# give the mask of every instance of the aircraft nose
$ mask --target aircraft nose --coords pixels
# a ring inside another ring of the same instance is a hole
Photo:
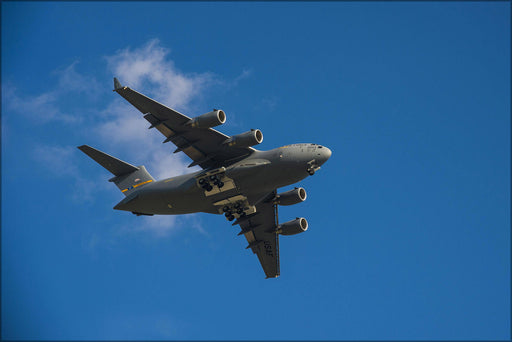
[[[325,147],[323,148],[325,148],[325,152],[324,152],[326,156],[326,160],[327,160],[331,157],[332,153],[332,152],[329,148]]]
[[[328,148],[324,146],[323,145],[320,154],[320,158],[321,164],[325,163],[331,156],[332,155],[332,151]]]

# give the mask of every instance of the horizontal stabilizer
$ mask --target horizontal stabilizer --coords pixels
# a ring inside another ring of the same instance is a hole
[[[147,171],[143,165],[137,167],[116,158],[87,145],[78,146],[78,148],[106,169],[116,176],[108,181],[114,182],[117,187],[122,191],[125,196],[132,194],[137,189],[154,181],[154,179]]]
[[[118,159],[105,153],[91,147],[87,145],[84,145],[77,147],[82,151],[99,164],[116,176],[120,176],[134,172],[140,169],[139,168]]]

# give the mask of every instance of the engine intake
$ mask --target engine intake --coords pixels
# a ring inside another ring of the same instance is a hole
[[[225,144],[229,145],[227,146],[246,147],[253,146],[259,144],[263,141],[263,136],[262,132],[258,129],[250,129],[252,130],[236,135],[235,135],[224,141],[224,145]]]
[[[298,234],[304,232],[308,229],[308,223],[306,219],[304,218],[295,218],[297,219],[293,220],[287,222],[280,225],[277,231],[278,234],[285,235],[293,235]]]
[[[307,196],[305,189],[301,187],[292,190],[281,193],[276,196],[275,203],[284,206],[293,205],[302,202],[306,200]]]
[[[226,122],[226,116],[224,111],[216,109],[212,111],[199,116],[192,119],[185,124],[193,127],[204,128],[209,128],[217,126],[222,124]]]

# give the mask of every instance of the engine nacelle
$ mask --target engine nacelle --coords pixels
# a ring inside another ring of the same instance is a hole
[[[227,146],[245,147],[253,146],[259,144],[263,141],[263,136],[262,132],[258,129],[251,129],[250,131],[236,135],[235,135],[224,141],[224,145],[225,144],[229,145]]]
[[[292,190],[281,193],[276,196],[275,203],[285,206],[292,205],[302,202],[306,200],[307,196],[305,189],[301,187]]]
[[[209,128],[217,126],[222,124],[226,122],[226,116],[224,111],[220,110],[214,110],[194,118],[187,122],[186,125],[189,125],[193,127],[204,128]]]
[[[308,223],[306,219],[304,218],[295,218],[297,219],[293,220],[287,222],[280,225],[277,231],[278,234],[285,235],[293,235],[298,234],[304,232],[308,229]]]

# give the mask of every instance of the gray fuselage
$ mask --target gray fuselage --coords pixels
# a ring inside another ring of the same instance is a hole
[[[225,168],[225,176],[233,181],[234,187],[231,192],[245,196],[251,205],[255,205],[262,196],[278,188],[293,184],[314,173],[331,155],[331,151],[326,147],[315,144],[306,143],[289,145],[267,151],[255,151],[247,157]],[[113,208],[137,213],[150,214],[172,215],[202,212],[219,214],[219,208],[215,204],[214,196],[208,196],[202,188],[197,184],[197,177],[209,170],[203,170],[150,183],[135,191]]]

